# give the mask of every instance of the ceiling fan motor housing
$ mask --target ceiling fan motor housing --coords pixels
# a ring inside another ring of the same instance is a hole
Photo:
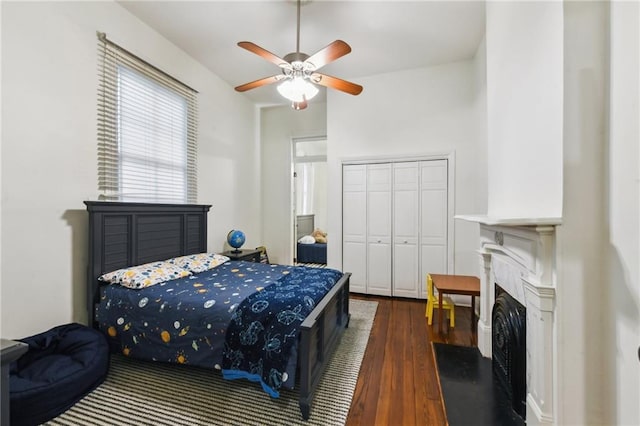
[[[284,56],[284,60],[292,64],[295,62],[299,62],[301,63],[305,61],[310,57],[306,54],[302,52],[293,52]]]

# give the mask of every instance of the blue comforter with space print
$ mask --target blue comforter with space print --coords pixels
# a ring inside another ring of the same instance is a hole
[[[341,277],[342,273],[336,270],[301,267],[294,267],[285,273],[273,283],[254,293],[243,301],[234,314],[226,332],[226,341],[222,366],[223,376],[227,379],[243,378],[260,382],[264,390],[273,397],[278,397],[280,388],[289,378],[286,371],[293,348],[297,342],[300,325],[317,304]]]
[[[112,350],[139,359],[192,365],[209,368],[224,369],[224,376],[230,379],[244,377],[260,382],[270,395],[277,395],[280,386],[293,388],[297,352],[291,350],[298,335],[298,328],[301,322],[342,275],[340,271],[284,265],[271,265],[241,261],[230,261],[208,271],[141,289],[129,289],[117,284],[102,286],[100,302],[96,306],[95,318],[101,331],[107,335]]]

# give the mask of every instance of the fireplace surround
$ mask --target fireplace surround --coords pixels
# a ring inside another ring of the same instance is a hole
[[[526,402],[526,421],[528,425],[541,424],[555,424],[557,420],[557,352],[555,314],[556,300],[555,228],[560,222],[558,218],[538,219],[499,219],[482,216],[459,216],[455,218],[480,223],[480,246],[478,251],[480,259],[480,294],[478,329],[478,347],[483,356],[492,358],[492,313],[496,298],[496,285],[525,308],[526,350],[525,360]]]

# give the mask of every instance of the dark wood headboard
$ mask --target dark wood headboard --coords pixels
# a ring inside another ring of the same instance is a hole
[[[139,203],[117,202],[85,201],[89,215],[88,301],[88,319],[93,326],[94,306],[99,297],[99,277],[104,273],[125,267],[137,265],[183,255],[198,253],[207,251],[207,215],[212,205]]]

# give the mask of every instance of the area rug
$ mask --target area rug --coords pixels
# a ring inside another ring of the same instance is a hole
[[[103,384],[62,415],[50,421],[48,425],[264,425],[345,425],[362,361],[377,308],[377,302],[357,300],[350,300],[350,322],[327,366],[316,393],[308,421],[303,420],[299,410],[297,391],[282,391],[279,399],[271,399],[258,384],[240,380],[226,382],[218,372],[199,368],[137,361],[117,355],[112,357],[109,375]]]
[[[524,421],[512,409],[510,400],[493,376],[491,359],[482,357],[477,347],[466,347],[433,342],[433,350],[447,419],[450,426],[464,425],[491,426],[495,425],[512,426],[524,426]]]
[[[326,264],[312,263],[297,263],[294,265],[299,266],[305,266],[315,268],[326,268],[327,266]]]

